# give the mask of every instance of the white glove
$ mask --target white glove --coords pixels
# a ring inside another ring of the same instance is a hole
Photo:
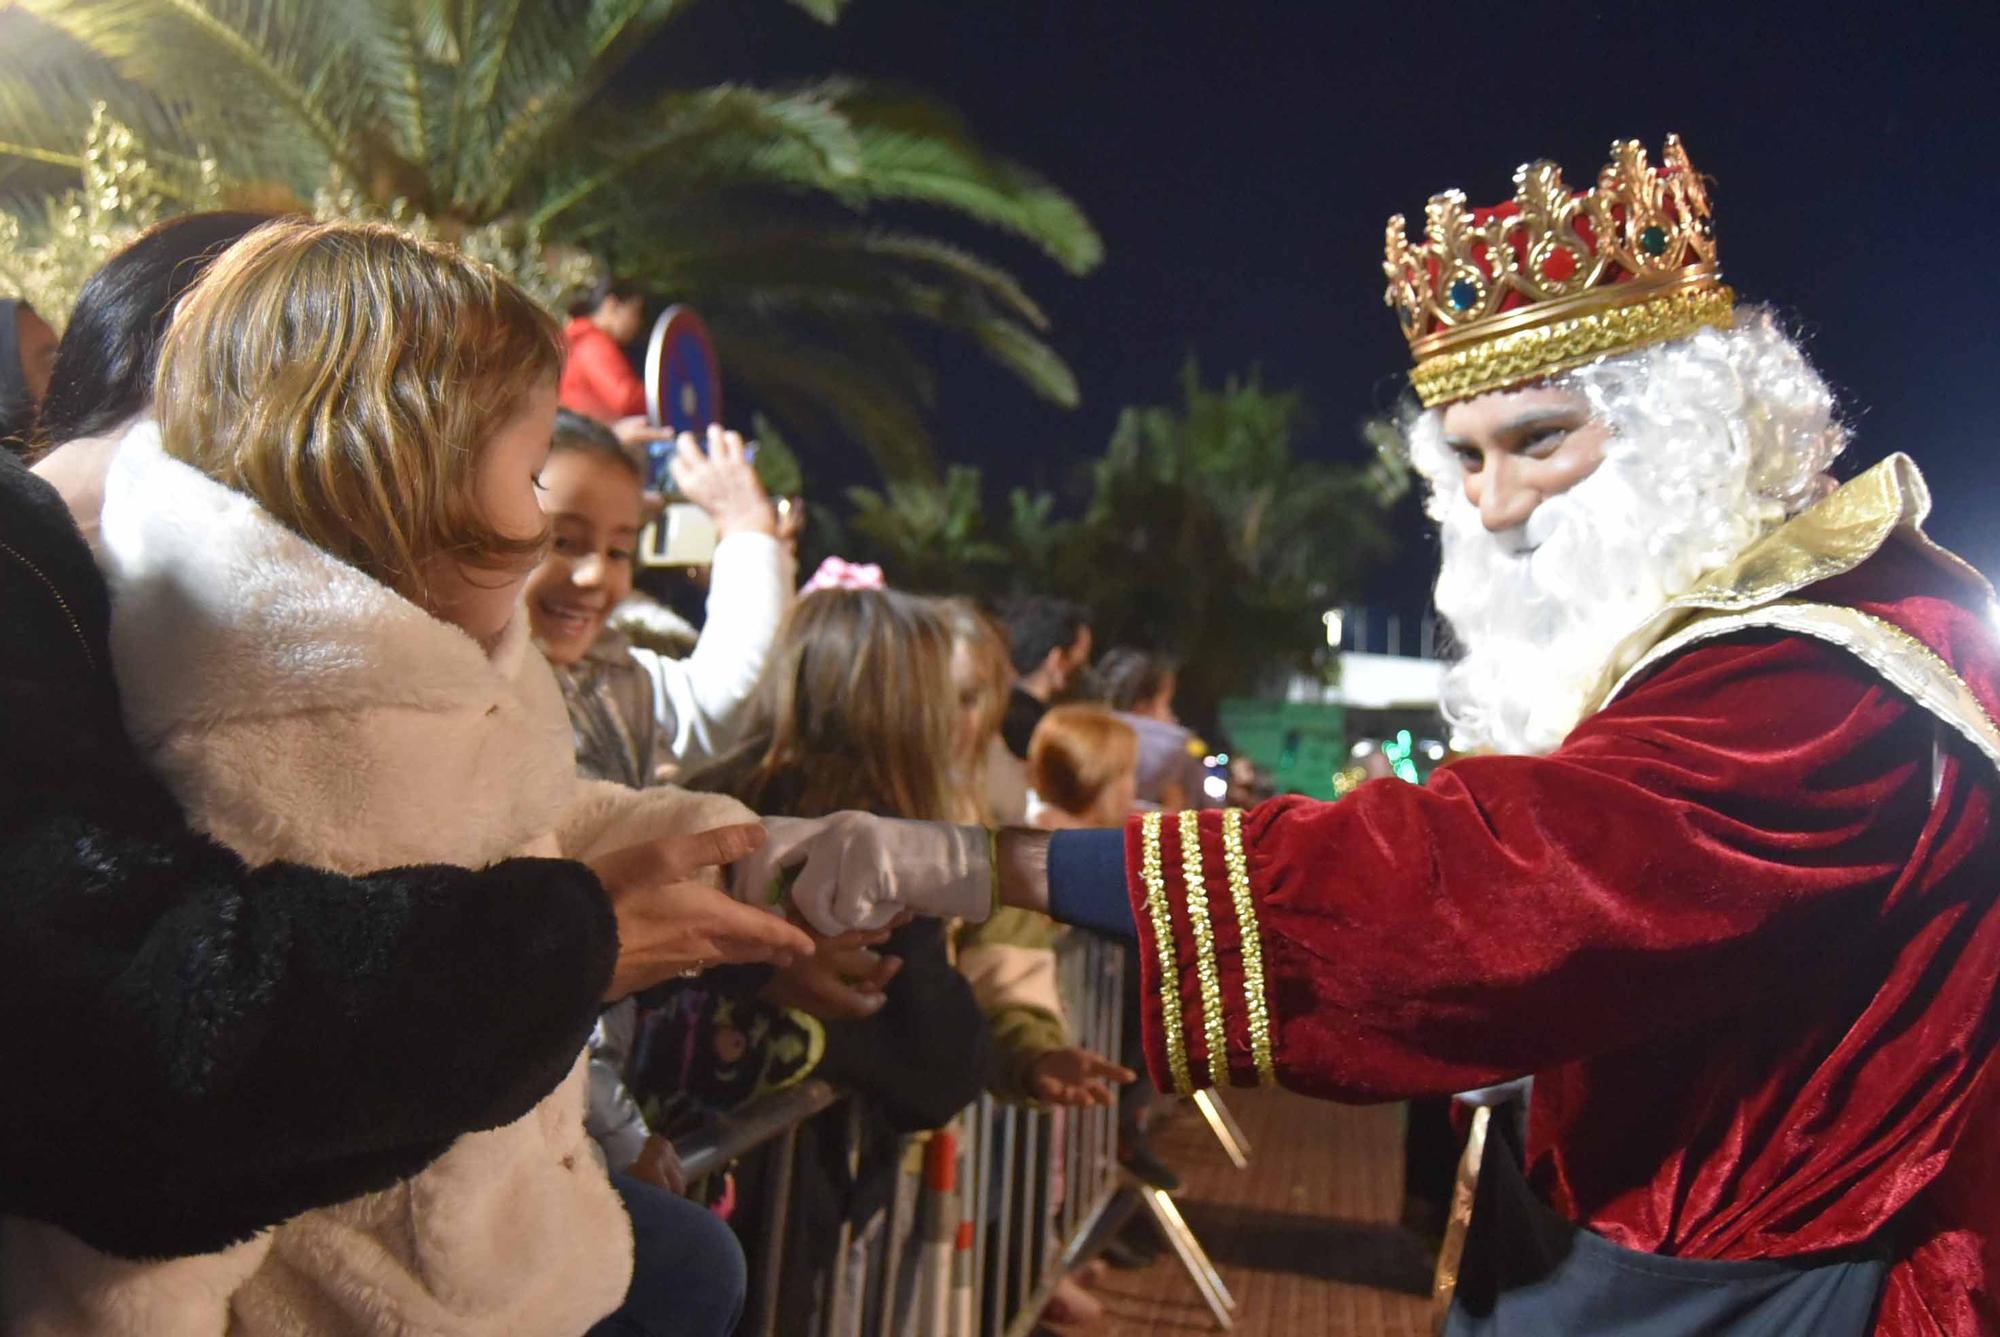
[[[906,909],[927,916],[984,921],[993,909],[994,881],[989,833],[982,827],[882,818],[859,812],[843,812],[821,819],[762,818],[767,837],[763,846],[733,866],[732,883],[736,898],[760,905],[780,905],[786,896],[815,930],[826,936],[883,927]]]

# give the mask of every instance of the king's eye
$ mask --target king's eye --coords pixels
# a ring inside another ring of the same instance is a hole
[[[1567,426],[1550,426],[1537,429],[1528,434],[1521,444],[1520,449],[1521,453],[1537,456],[1545,456],[1551,453],[1561,445],[1572,429]]]

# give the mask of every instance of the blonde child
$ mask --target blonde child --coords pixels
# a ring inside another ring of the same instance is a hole
[[[481,865],[518,853],[583,856],[747,816],[740,805],[663,789],[646,794],[577,780],[562,700],[517,611],[522,581],[546,542],[534,481],[548,450],[562,346],[556,325],[508,282],[456,254],[373,226],[282,222],[256,231],[220,258],[180,305],[160,358],[153,423],[126,436],[108,473],[100,541],[113,600],[113,655],[130,732],[197,824],[255,863],[281,859],[355,873],[415,863]],[[307,1213],[221,1253],[148,1264],[114,1261],[49,1228],[9,1223],[1,1285],[8,1331],[118,1334],[579,1333],[621,1304],[632,1269],[632,1228],[584,1134],[582,1059],[557,1087],[512,1124],[457,1139],[425,1170],[363,1198]],[[272,1093],[272,1120],[310,1093]],[[217,944],[220,963],[162,963],[162,968],[226,968],[227,944]]]
[[[1108,1104],[1113,1097],[1106,1083],[1130,1082],[1135,1074],[1072,1044],[1057,985],[1055,947],[1063,930],[1044,914],[1002,907],[981,923],[962,927],[957,935],[958,963],[978,998],[1001,1060],[993,1073],[995,1094],[1005,1098],[1075,1106]],[[953,753],[958,795],[952,814],[957,821],[991,825],[993,815],[979,801],[988,794],[986,768],[999,735],[1013,678],[1004,633],[983,611],[965,599],[942,600],[938,607],[952,631],[951,672],[955,703]]]

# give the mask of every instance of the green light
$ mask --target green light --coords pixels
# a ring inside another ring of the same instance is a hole
[[[1419,771],[1413,758],[1414,740],[1409,730],[1399,730],[1394,739],[1385,741],[1382,747],[1383,754],[1389,762],[1393,774],[1406,782],[1415,784],[1420,782]]]

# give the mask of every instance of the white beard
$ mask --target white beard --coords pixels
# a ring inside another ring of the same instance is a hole
[[[1445,677],[1441,703],[1459,747],[1536,756],[1553,751],[1584,716],[1619,644],[1703,575],[1723,564],[1783,515],[1781,509],[1720,477],[1690,486],[1685,468],[1656,466],[1656,443],[1607,441],[1605,462],[1581,483],[1539,505],[1522,527],[1488,533],[1461,488],[1440,478],[1432,506],[1440,521],[1443,555],[1435,601],[1463,655]]]

